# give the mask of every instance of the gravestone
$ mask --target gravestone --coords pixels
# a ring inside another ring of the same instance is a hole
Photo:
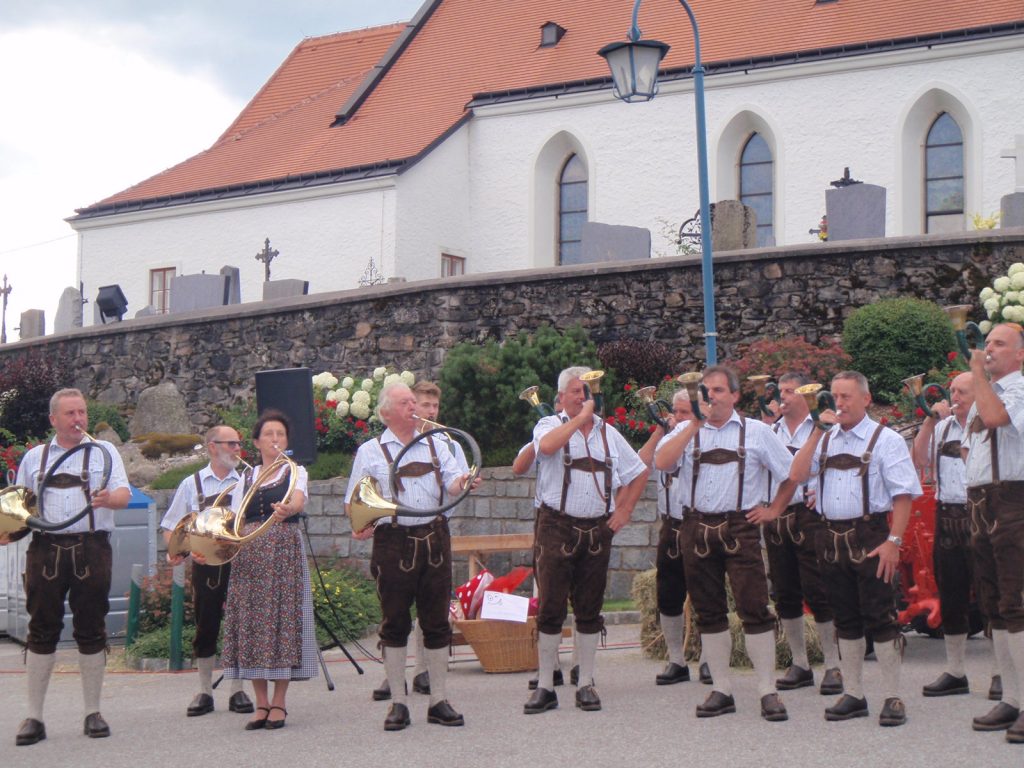
[[[1019,227],[1024,227],[1024,135],[1018,134],[1015,139],[1015,147],[1003,150],[1001,157],[1015,160],[1014,192],[1001,198],[1000,228]]]
[[[227,280],[226,297],[225,304],[237,304],[241,302],[240,295],[240,272],[239,268],[226,265],[220,269],[220,275],[224,276]]]
[[[152,305],[147,305],[136,312],[134,316],[136,318],[142,318],[144,317],[155,316],[157,313]]]
[[[712,236],[712,248],[714,252],[737,250],[757,247],[757,218],[755,210],[734,199],[715,202],[711,218]]]
[[[308,294],[309,282],[296,279],[282,279],[278,280],[268,281],[263,283],[263,299],[264,301]]]
[[[843,178],[831,182],[833,189],[826,190],[826,213],[828,225],[828,242],[846,240],[885,237],[886,191],[884,187],[865,183],[852,179],[846,167]]]
[[[72,287],[66,287],[60,298],[54,324],[54,332],[60,334],[76,328],[81,328],[83,323],[82,312],[82,297],[80,291]]]
[[[35,309],[30,309],[21,313],[20,318],[20,339],[24,340],[41,337],[45,335],[45,314],[43,310]]]
[[[129,426],[131,437],[153,432],[173,434],[191,434],[193,430],[186,408],[185,400],[173,382],[165,381],[140,391],[134,415]]]
[[[169,313],[174,314],[195,310],[223,306],[227,303],[228,291],[228,278],[221,274],[214,275],[204,274],[194,274],[177,276],[172,278],[170,288],[170,302]]]
[[[606,224],[597,222],[586,222],[583,226],[581,240],[581,251],[577,261],[566,259],[563,264],[649,259],[651,254],[651,237],[649,229],[631,226]]]

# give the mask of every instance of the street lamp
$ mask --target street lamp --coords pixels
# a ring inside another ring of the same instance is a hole
[[[695,51],[694,81],[700,205],[702,262],[702,281],[706,353],[707,365],[714,365],[717,361],[717,338],[713,291],[712,232],[711,228],[704,98],[704,69],[701,62],[699,32],[696,19],[686,0],[679,0],[690,20],[693,31]],[[614,96],[628,103],[651,100],[658,92],[657,74],[660,63],[670,46],[662,42],[642,39],[638,23],[638,12],[642,0],[636,0],[633,10],[631,27],[628,34],[629,42],[612,43],[602,48],[598,53],[605,58],[611,71]]]

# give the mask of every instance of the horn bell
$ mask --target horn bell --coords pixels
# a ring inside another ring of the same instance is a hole
[[[350,503],[350,524],[353,532],[360,533],[381,518],[395,515],[399,506],[383,497],[380,486],[376,479],[371,476],[365,476],[360,481]]]
[[[29,533],[29,519],[38,517],[37,506],[37,496],[32,490],[24,486],[10,486],[0,490],[0,534],[6,535],[11,542],[16,541]]]

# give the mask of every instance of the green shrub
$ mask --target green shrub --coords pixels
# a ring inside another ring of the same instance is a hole
[[[32,438],[45,438],[50,431],[49,414],[49,399],[55,391],[71,385],[70,366],[67,357],[58,353],[33,352],[5,362],[0,369],[0,427],[9,431],[19,443]]]
[[[347,477],[351,471],[354,455],[349,453],[330,453],[318,452],[316,461],[307,468],[309,480],[326,480],[342,476]]]
[[[127,442],[130,438],[130,433],[127,422],[116,405],[89,400],[87,404],[89,419],[88,431],[94,435],[105,424],[117,433],[122,442]]]
[[[342,641],[361,638],[369,628],[379,623],[381,619],[380,605],[374,583],[365,576],[349,569],[339,568],[322,570],[323,586],[314,570],[311,574],[314,610]],[[330,641],[330,637],[318,620],[316,628],[318,642],[323,645]]]
[[[171,603],[173,580],[173,568],[165,562],[158,568],[156,576],[143,578],[141,592],[139,626],[139,635],[145,634],[170,625],[171,615]],[[189,624],[194,623],[190,585],[191,567],[185,566],[185,580],[184,623]]]
[[[946,365],[948,353],[957,347],[951,324],[947,316],[937,304],[914,298],[885,299],[858,309],[844,322],[843,347],[852,356],[852,367],[868,377],[874,400],[887,403],[899,398],[903,378]]]
[[[138,636],[133,644],[125,650],[126,656],[133,659],[152,658],[170,658],[170,644],[171,630],[169,624],[147,632]],[[186,659],[191,655],[196,629],[195,624],[185,624],[182,630],[182,652]],[[218,639],[217,653],[221,651],[221,645]]]
[[[148,487],[157,490],[176,489],[181,482],[187,477],[202,469],[208,462],[204,459],[200,459],[195,461],[172,468],[168,470],[156,478]]]

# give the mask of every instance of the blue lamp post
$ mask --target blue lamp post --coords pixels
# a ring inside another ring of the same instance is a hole
[[[695,50],[694,82],[700,204],[702,262],[702,281],[706,353],[707,365],[714,365],[717,361],[717,340],[713,288],[713,272],[706,132],[704,100],[704,69],[701,62],[699,31],[696,19],[686,0],[679,0],[690,20],[693,31]],[[633,10],[631,27],[628,35],[629,41],[609,44],[597,52],[605,58],[611,71],[615,97],[627,102],[648,101],[658,93],[657,75],[660,63],[670,46],[662,42],[642,39],[638,23],[638,12],[642,0],[636,0]]]

